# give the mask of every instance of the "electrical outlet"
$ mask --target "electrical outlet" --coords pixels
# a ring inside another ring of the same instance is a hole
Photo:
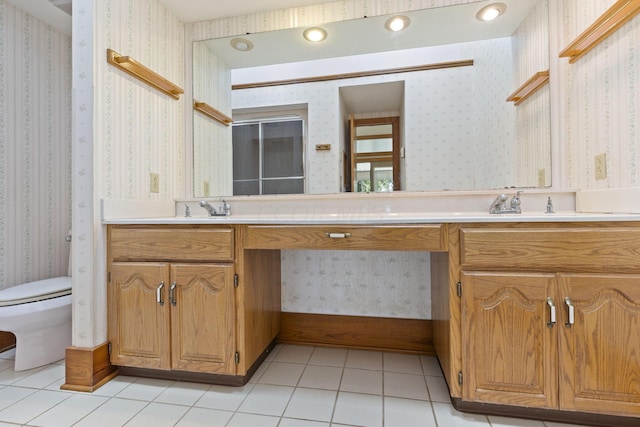
[[[544,188],[546,185],[546,169],[543,168],[538,171],[538,187],[540,188]]]
[[[153,193],[159,193],[160,191],[159,178],[159,174],[155,173],[150,173],[150,192]]]
[[[210,186],[208,181],[204,181],[203,184],[203,197],[209,197],[210,195]]]
[[[602,153],[595,156],[595,179],[598,180],[607,179],[606,158],[606,153]]]

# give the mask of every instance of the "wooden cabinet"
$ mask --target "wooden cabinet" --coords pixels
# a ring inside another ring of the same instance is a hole
[[[572,325],[559,324],[560,408],[571,410],[640,416],[640,275],[580,274],[561,274],[560,278],[561,294],[569,297],[574,312]],[[564,317],[563,322],[568,322],[568,306],[562,301]]]
[[[463,289],[462,296],[462,336],[464,360],[463,365],[463,398],[467,400],[533,407],[555,407],[557,403],[557,338],[554,324],[549,327],[549,308],[546,299],[555,293],[556,277],[551,274],[534,273],[530,274],[504,273],[462,272]]]
[[[234,358],[235,351],[234,328],[233,264],[185,264],[116,262],[111,264],[111,278],[108,297],[110,341],[112,345],[111,359],[113,364],[133,367],[227,374],[235,373]]]
[[[235,374],[236,330],[234,276],[234,228],[214,229],[110,227],[108,298],[108,332],[111,345],[111,362],[117,366],[221,374]]]
[[[640,263],[636,260],[640,247],[637,228],[609,229],[570,226],[551,230],[541,228],[505,229],[462,228],[461,235],[460,305],[462,354],[460,376],[462,383],[462,399],[466,401],[624,416],[640,416],[640,274]]]

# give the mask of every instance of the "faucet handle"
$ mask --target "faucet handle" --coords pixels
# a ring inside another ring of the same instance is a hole
[[[512,198],[510,203],[512,208],[516,213],[520,213],[521,211],[521,202],[520,197],[522,193],[523,195],[524,190],[518,190],[514,196]]]

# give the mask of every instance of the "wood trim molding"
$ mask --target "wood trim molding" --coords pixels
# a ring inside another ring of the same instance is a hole
[[[180,94],[184,94],[184,90],[145,66],[135,60],[129,56],[123,56],[111,49],[107,49],[107,62],[132,76],[177,100],[179,99]]]
[[[570,63],[573,63],[586,54],[627,22],[640,13],[640,0],[619,0],[606,11],[589,27],[559,54],[560,57],[568,57]]]
[[[69,347],[66,350],[65,368],[66,366],[66,377],[65,382],[60,388],[66,390],[86,392],[92,392],[119,374],[116,367],[111,365],[108,348],[108,342],[93,348]]]
[[[462,60],[457,61],[429,64],[416,66],[377,70],[355,72],[302,78],[289,79],[285,80],[271,81],[241,84],[232,85],[232,90],[248,89],[275,86],[319,82],[365,77],[412,72],[434,70],[438,69],[462,67],[475,65],[473,60]]]
[[[229,126],[233,121],[233,119],[227,116],[218,110],[206,103],[202,102],[194,101],[194,109],[199,112],[208,117],[224,125]]]
[[[549,82],[549,71],[548,70],[542,71],[536,73],[511,94],[507,99],[508,103],[509,102],[513,101],[515,106],[519,105],[541,88]]]
[[[372,350],[427,354],[435,354],[433,343],[432,325],[431,320],[403,319],[353,316],[294,313],[282,312],[281,317],[281,327],[278,341],[282,343],[338,347],[345,347]]]

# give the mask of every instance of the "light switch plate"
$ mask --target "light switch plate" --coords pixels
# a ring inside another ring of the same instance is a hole
[[[150,192],[153,193],[158,193],[160,192],[159,179],[159,174],[155,173],[150,173]]]
[[[606,179],[607,177],[606,162],[606,153],[602,153],[600,154],[595,156],[595,179],[598,180]]]
[[[538,187],[540,188],[544,188],[546,185],[546,170],[547,169],[543,168],[538,171]]]

